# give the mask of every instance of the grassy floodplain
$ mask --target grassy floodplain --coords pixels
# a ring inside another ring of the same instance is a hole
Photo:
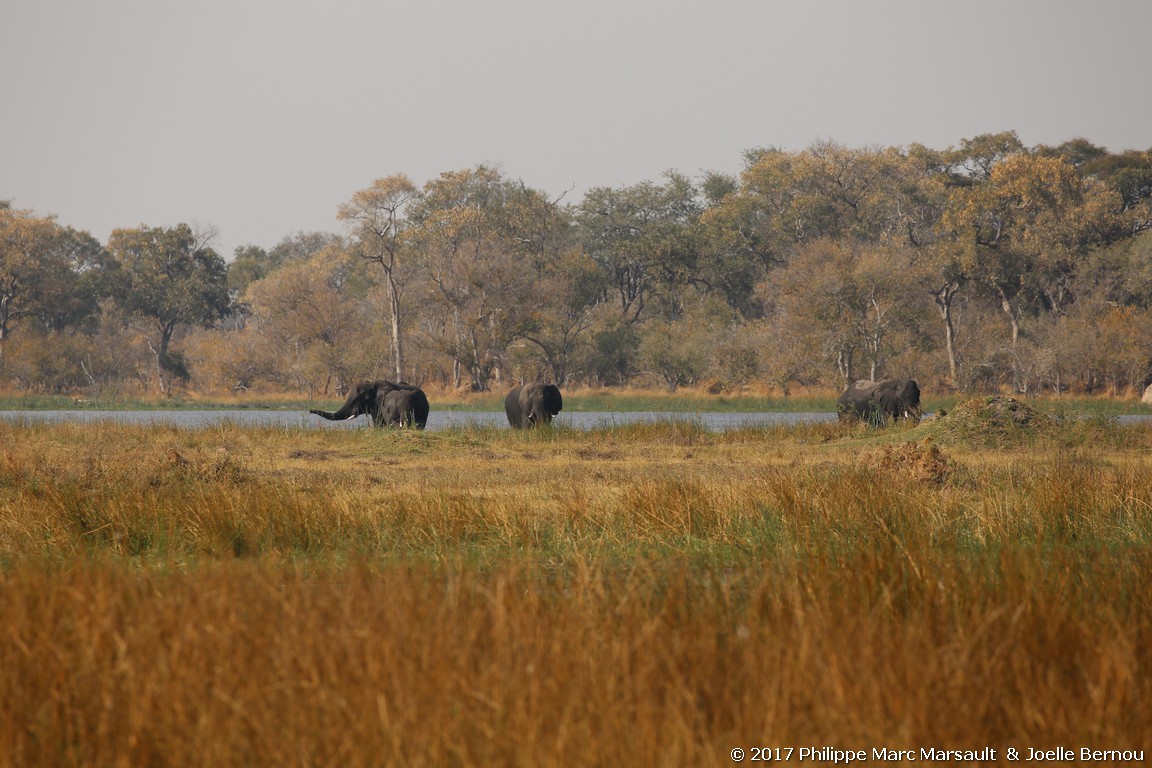
[[[525,433],[485,428],[416,432],[60,424],[0,425],[0,765],[729,765],[732,747],[949,748],[1056,746],[1128,749],[1152,746],[1152,428],[1100,419],[1003,422],[974,413],[877,431],[831,423],[710,432],[690,422]]]

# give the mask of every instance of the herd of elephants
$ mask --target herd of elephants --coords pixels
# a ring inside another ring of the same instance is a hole
[[[378,380],[362,382],[354,386],[342,407],[333,412],[311,408],[310,413],[338,422],[367,414],[377,427],[412,427],[423,430],[427,423],[430,407],[427,397],[419,387],[402,382]],[[860,380],[853,383],[838,398],[837,411],[841,420],[859,420],[874,424],[884,423],[890,420],[906,419],[918,422],[921,416],[920,389],[913,379],[885,379],[880,381]],[[505,412],[512,428],[522,429],[549,424],[562,409],[562,394],[556,384],[530,383],[512,389],[505,398]]]

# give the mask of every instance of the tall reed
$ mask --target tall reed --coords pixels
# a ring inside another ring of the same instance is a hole
[[[1088,438],[1082,425],[1007,449],[918,441],[916,431],[865,432],[836,425],[710,432],[690,423],[521,434],[492,428],[419,433],[221,428],[194,430],[100,424],[0,428],[0,765],[212,764],[481,765],[727,764],[734,746],[949,747],[1080,745],[1121,750],[1150,744],[1149,700],[1152,491],[1148,430],[1110,425]]]
[[[118,561],[84,559],[69,567],[26,565],[1,576],[0,689],[0,763],[12,765],[277,765],[725,764],[732,746],[961,747],[1080,744],[1132,749],[1148,744],[1152,728],[1142,703],[1151,695],[1152,620],[1145,608],[1152,592],[1148,558],[1116,553],[1088,558],[1065,550],[1046,560],[1020,549],[961,563],[940,554],[922,557],[914,568],[894,545],[841,558],[771,562],[734,570],[688,568],[682,561],[638,560],[623,568],[582,561],[560,572],[518,560],[484,571],[453,560],[441,566],[351,563],[333,570],[241,561],[206,565],[192,571],[133,569]]]

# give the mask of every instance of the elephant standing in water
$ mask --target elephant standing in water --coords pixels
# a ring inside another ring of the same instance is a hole
[[[384,421],[387,426],[425,429],[430,409],[426,396],[421,389],[412,389],[394,389],[386,394],[384,400]]]
[[[840,421],[861,420],[877,426],[891,420],[903,418],[918,423],[921,417],[920,398],[920,390],[916,381],[909,379],[886,379],[880,381],[860,380],[853,383],[841,394],[837,401],[837,409]]]
[[[430,408],[426,395],[420,388],[406,383],[379,380],[361,382],[354,386],[344,404],[338,411],[331,412],[310,408],[311,413],[333,421],[350,419],[362,415],[370,416],[375,426],[414,426],[418,429],[425,429]]]
[[[550,384],[532,383],[515,388],[509,392],[505,399],[505,411],[510,424],[514,428],[522,429],[545,424],[550,424],[554,416],[562,410],[562,396],[557,386]]]

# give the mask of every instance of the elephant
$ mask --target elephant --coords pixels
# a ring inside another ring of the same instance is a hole
[[[425,393],[417,388],[412,389],[395,389],[388,392],[384,398],[384,422],[387,426],[425,429],[430,408]]]
[[[920,391],[917,382],[911,379],[885,379],[880,381],[858,380],[848,387],[837,400],[837,412],[841,421],[862,420],[874,425],[879,425],[888,421],[903,418],[918,424],[921,418]]]
[[[368,414],[376,427],[413,425],[418,429],[425,429],[430,408],[425,393],[418,387],[406,383],[379,380],[360,382],[353,387],[346,401],[338,411],[331,412],[310,408],[311,413],[332,421],[349,419]]]
[[[505,411],[510,424],[513,428],[522,429],[545,424],[550,424],[554,416],[562,410],[562,396],[558,387],[552,384],[532,383],[512,389],[505,398]]]

